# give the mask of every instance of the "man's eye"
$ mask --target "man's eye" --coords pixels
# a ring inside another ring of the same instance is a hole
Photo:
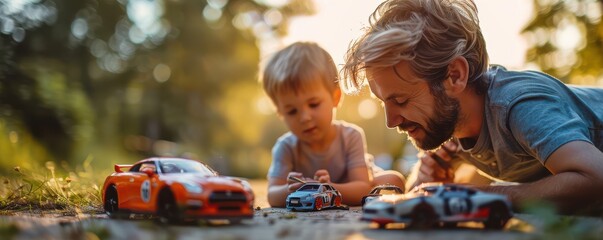
[[[401,105],[403,105],[407,103],[407,100],[402,98],[395,98],[394,100],[396,104]]]

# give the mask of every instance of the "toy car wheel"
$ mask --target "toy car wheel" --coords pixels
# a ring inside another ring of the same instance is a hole
[[[496,203],[492,203],[489,207],[490,209],[490,213],[488,218],[484,223],[485,228],[490,229],[503,229],[506,224],[511,217],[509,211],[508,207],[503,203],[501,202],[494,202]]]
[[[176,223],[180,222],[180,212],[176,204],[176,202],[172,193],[169,189],[163,189],[159,195],[159,199],[157,209],[160,223]]]
[[[340,196],[336,196],[333,201],[333,205],[337,207],[341,207],[342,203],[341,205],[342,200]]]
[[[108,187],[105,194],[104,209],[107,215],[112,218],[119,218],[123,217],[124,214],[121,213],[119,208],[118,201],[118,194],[115,185],[110,185],[112,186]]]
[[[410,227],[415,228],[428,228],[433,226],[437,221],[437,215],[432,207],[428,204],[424,202],[423,202],[414,207],[414,208],[411,213],[411,219]]]
[[[319,197],[315,199],[315,204],[314,209],[317,210],[322,210],[323,204],[322,198]]]

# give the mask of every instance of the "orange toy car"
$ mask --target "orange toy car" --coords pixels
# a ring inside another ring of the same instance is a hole
[[[159,216],[159,220],[163,222],[176,222],[193,219],[226,219],[234,222],[253,217],[254,194],[248,182],[234,177],[220,176],[208,166],[198,161],[178,158],[148,158],[131,165],[115,164],[115,172],[106,178],[102,192],[104,208],[109,217],[119,217],[128,216],[132,213],[149,214]]]

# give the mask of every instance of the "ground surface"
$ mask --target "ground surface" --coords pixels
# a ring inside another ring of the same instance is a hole
[[[509,222],[504,230],[498,231],[482,229],[480,224],[468,224],[455,228],[442,228],[426,230],[417,230],[405,229],[403,225],[391,225],[386,229],[378,229],[376,225],[360,221],[361,211],[360,207],[353,207],[348,210],[328,210],[317,212],[291,212],[281,208],[269,208],[266,199],[266,181],[251,181],[256,195],[256,206],[259,207],[253,219],[247,220],[240,224],[232,225],[225,222],[216,222],[210,223],[202,222],[183,225],[160,225],[153,220],[138,218],[127,220],[116,220],[107,218],[105,214],[72,214],[67,216],[53,212],[8,212],[0,218],[0,239],[126,239],[130,240],[141,239],[487,239],[491,240],[502,239],[549,239],[556,236],[563,240],[567,236],[574,239],[591,236],[603,236],[603,221],[598,218],[579,218],[579,228],[560,225],[556,231],[546,224],[548,220],[534,215],[518,214]]]

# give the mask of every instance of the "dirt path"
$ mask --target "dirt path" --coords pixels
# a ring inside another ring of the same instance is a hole
[[[254,218],[237,225],[231,225],[225,222],[216,222],[210,223],[202,222],[183,225],[162,225],[148,219],[115,220],[107,218],[105,214],[84,214],[65,216],[58,213],[21,212],[0,216],[0,239],[126,239],[130,240],[143,239],[307,239],[473,239],[529,239],[548,238],[552,236],[563,236],[569,232],[569,237],[576,237],[576,229],[567,227],[560,233],[546,225],[546,221],[529,215],[516,215],[503,231],[484,231],[479,224],[469,224],[456,228],[447,229],[415,230],[404,229],[402,225],[390,225],[390,229],[377,229],[376,225],[360,221],[361,211],[360,207],[353,207],[348,210],[328,210],[317,212],[291,212],[281,208],[269,208],[266,197],[266,181],[251,181],[256,195],[256,206],[261,207],[256,212]],[[577,229],[588,228],[587,234],[599,234],[591,236],[603,236],[603,223],[601,219],[580,218],[581,226]]]

